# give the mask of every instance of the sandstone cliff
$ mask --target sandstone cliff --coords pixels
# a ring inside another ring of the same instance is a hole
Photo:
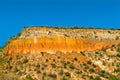
[[[31,28],[27,28],[23,29],[19,36],[15,39],[10,41],[10,42],[4,49],[4,53],[20,54],[25,53],[31,52],[33,53],[46,52],[51,53],[55,53],[57,51],[68,52],[77,51],[75,52],[85,51],[100,50],[104,48],[107,48],[111,46],[116,44],[116,43],[120,41],[120,35],[118,35],[120,32],[120,31],[105,30],[83,29],[60,29],[50,28],[30,27]],[[115,40],[117,36],[117,38],[119,39]],[[115,36],[110,36],[113,35]],[[99,38],[102,37],[101,39]]]
[[[103,80],[120,80],[120,50],[120,30],[100,29],[84,29],[58,28],[38,27],[30,27],[28,28],[24,28],[18,35],[11,38],[7,43],[3,49],[1,49],[0,60],[0,80],[4,79],[9,80],[98,80],[96,79]]]

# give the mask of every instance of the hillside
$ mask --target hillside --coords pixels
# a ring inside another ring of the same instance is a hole
[[[24,28],[19,34],[11,38],[3,48],[1,51],[0,64],[1,62],[0,73],[0,80],[52,80],[120,80],[120,50],[120,30],[100,29],[84,29],[64,28],[60,28],[40,27],[27,27],[29,28]],[[4,76],[8,76],[7,78]],[[16,75],[14,76],[11,75]]]

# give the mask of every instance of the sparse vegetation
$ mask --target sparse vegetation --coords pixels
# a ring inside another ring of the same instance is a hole
[[[115,70],[114,68],[114,72],[120,72],[120,68],[116,68]]]
[[[0,55],[0,62],[1,64],[4,60]]]
[[[47,62],[50,60],[46,59],[46,63]]]
[[[52,68],[56,68],[56,64],[51,64],[52,66]]]
[[[55,74],[49,73],[51,74],[47,75],[53,78],[57,78],[57,75]]]
[[[84,52],[79,52],[84,56],[85,56]]]
[[[75,57],[74,60],[77,61],[78,61],[77,57]]]
[[[67,68],[67,64],[65,63],[63,63],[64,68]]]
[[[35,80],[29,75],[28,74],[24,80]]]
[[[78,70],[80,71],[75,72],[78,74],[82,74],[82,71]]]
[[[41,55],[44,56],[44,52],[41,52]]]
[[[110,75],[109,80],[118,80],[116,76],[114,75]]]
[[[91,65],[92,63],[90,59],[88,62],[87,60],[87,64]]]
[[[38,62],[36,66],[38,68],[40,68],[40,64]]]
[[[94,80],[101,80],[101,79],[98,75],[97,78],[96,76]]]
[[[29,60],[26,58],[25,58],[23,62],[24,63],[26,64]]]
[[[67,72],[64,74],[68,77],[71,77],[71,74],[68,72]]]
[[[117,57],[120,57],[120,53],[119,54],[118,52]]]
[[[95,72],[95,70],[91,68],[90,70],[89,68],[89,72]]]
[[[109,31],[107,32],[111,34],[111,31]]]
[[[120,52],[120,44],[118,44],[117,47],[117,51]]]
[[[47,30],[48,26],[46,26],[46,27],[42,32],[42,28],[39,32],[39,29],[31,27],[24,30],[16,36],[14,36],[8,41],[6,45],[10,45],[6,48],[2,47],[0,49],[0,80],[29,80],[73,80],[71,79],[79,80],[77,79],[84,80],[119,80],[120,78],[120,58],[120,41],[119,43],[120,35],[119,37],[120,32],[111,30],[112,29],[100,30],[96,31],[95,29],[92,29],[93,27],[86,28],[77,26],[70,28],[65,27],[67,28],[62,27],[62,29],[57,27],[48,29]],[[17,39],[22,40],[26,39],[26,37],[28,42],[21,42],[17,43],[17,41],[16,42],[11,44],[11,42],[13,42]],[[37,38],[37,43],[40,39],[42,41],[33,46],[32,42],[36,42],[36,40]],[[30,35],[37,37],[33,41]],[[45,37],[45,39],[38,38],[39,36]],[[62,42],[60,39],[59,34],[62,36]],[[36,29],[34,30],[34,35],[33,33],[31,28]],[[6,50],[3,54],[3,49]],[[20,45],[18,45],[14,46],[16,43]],[[62,49],[60,46],[62,43]],[[18,49],[19,50],[20,51],[14,51]],[[44,50],[47,50],[48,47],[48,52]],[[55,39],[52,37],[54,35]],[[53,42],[51,44],[50,41],[52,41]],[[22,48],[23,49],[19,49],[19,47]],[[40,47],[43,47],[39,50],[39,49]],[[52,49],[54,49],[52,54]],[[58,40],[60,41],[58,43],[57,40]],[[114,41],[118,41],[119,42],[114,42]],[[47,37],[50,39],[46,39]],[[35,46],[35,50],[33,49]],[[24,48],[26,48],[25,50],[24,52]],[[59,43],[59,45],[56,44]],[[52,47],[55,46],[55,48]],[[43,26],[38,26],[41,27]],[[56,37],[57,34],[57,39]],[[78,39],[79,41],[76,40]],[[88,40],[90,39],[91,41]],[[70,43],[69,45],[67,44]],[[25,45],[26,47],[23,46]],[[37,47],[40,46],[39,48]],[[64,51],[61,50],[63,49]]]
[[[69,67],[71,69],[75,69],[75,68],[72,63]]]

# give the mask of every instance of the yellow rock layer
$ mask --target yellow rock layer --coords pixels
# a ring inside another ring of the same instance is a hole
[[[46,37],[37,37],[25,39],[20,39],[11,41],[10,44],[7,45],[4,50],[4,53],[8,53],[17,54],[26,53],[30,52],[37,53],[44,51],[47,52],[51,52],[62,51],[65,52],[63,51],[67,52],[74,51],[80,52],[79,51],[89,50],[89,51],[98,49],[99,50],[106,46],[108,46],[108,44],[107,43],[99,42],[93,43],[93,41],[87,39],[83,39],[79,38],[78,39],[66,37],[57,36],[55,37],[50,38]]]

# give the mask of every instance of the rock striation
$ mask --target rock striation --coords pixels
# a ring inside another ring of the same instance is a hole
[[[99,30],[89,29],[60,29],[52,28],[42,27],[44,28],[38,27],[29,27],[31,28],[27,28],[23,29],[21,33],[16,38],[16,39],[10,41],[8,45],[4,48],[4,53],[12,53],[13,55],[16,54],[29,53],[27,52],[36,53],[42,52],[55,53],[57,51],[68,52],[77,51],[75,52],[85,51],[100,50],[111,46],[117,42],[119,42],[120,40],[120,35],[118,35],[120,32],[120,31],[105,30],[97,29]],[[102,38],[100,40],[100,37],[104,37]],[[115,37],[119,38],[116,40],[115,40],[117,38]],[[109,36],[108,34],[111,34]],[[112,34],[114,36],[111,36]]]
[[[95,79],[104,80],[110,80],[114,79],[116,80],[120,80],[120,50],[120,30],[100,29],[81,29],[69,28],[65,28],[39,27],[28,27],[30,28],[25,28],[17,35],[13,37],[11,37],[4,47],[0,50],[1,53],[0,58],[0,80],[2,79],[17,80],[29,80],[27,79],[34,80],[85,80],[97,80]]]

